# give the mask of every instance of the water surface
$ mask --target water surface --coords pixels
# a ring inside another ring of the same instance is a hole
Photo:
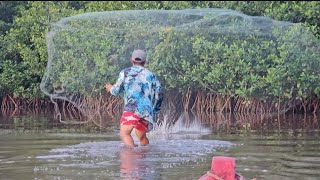
[[[111,128],[107,131],[99,132],[88,132],[75,128],[59,127],[56,122],[55,128],[48,128],[45,124],[41,127],[35,122],[36,128],[31,128],[30,122],[28,128],[14,127],[0,129],[0,179],[95,179],[176,179],[197,179],[210,170],[212,156],[227,156],[236,158],[236,171],[247,178],[268,179],[291,179],[295,180],[306,179],[320,179],[320,144],[319,140],[320,130],[313,128],[291,128],[276,130],[236,131],[232,133],[217,133],[215,126],[208,128],[196,123],[187,128],[178,122],[174,128],[167,131],[161,128],[149,135],[151,145],[144,147],[139,147],[134,150],[130,150],[124,147],[118,136],[118,127]],[[43,116],[41,121],[50,124],[51,120]],[[17,117],[16,121],[20,122],[22,117]],[[38,119],[31,115],[31,119]],[[29,115],[22,118],[30,118]],[[3,118],[0,122],[4,123]]]

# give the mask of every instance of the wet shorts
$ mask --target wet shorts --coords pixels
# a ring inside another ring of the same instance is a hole
[[[133,125],[137,130],[145,132],[149,132],[152,127],[152,125],[147,121],[141,118],[135,114],[131,112],[127,111],[124,111],[120,120],[120,125]]]

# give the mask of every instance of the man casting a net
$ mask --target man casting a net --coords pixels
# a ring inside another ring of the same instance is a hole
[[[131,60],[132,66],[128,68],[122,70],[119,74],[118,79],[114,85],[108,84],[106,86],[107,89],[112,95],[117,96],[124,92],[124,111],[120,120],[120,136],[122,140],[127,146],[132,147],[136,146],[131,135],[132,130],[135,129],[135,133],[139,140],[141,145],[146,145],[150,143],[147,137],[146,133],[151,131],[155,122],[155,117],[160,111],[161,104],[163,99],[163,96],[161,92],[161,86],[159,81],[154,73],[144,67],[146,60],[146,53],[142,50],[134,50],[132,54]]]

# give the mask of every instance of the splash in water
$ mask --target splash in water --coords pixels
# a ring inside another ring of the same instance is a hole
[[[136,178],[155,179],[159,178],[161,169],[172,168],[187,163],[196,163],[205,160],[207,156],[218,150],[225,150],[231,148],[233,144],[225,141],[211,140],[203,140],[199,138],[204,134],[210,133],[210,130],[202,127],[194,121],[193,125],[188,128],[184,127],[182,119],[169,129],[165,129],[167,120],[155,131],[150,134],[151,143],[147,146],[140,146],[132,150],[125,147],[121,141],[88,142],[54,149],[50,150],[49,154],[35,157],[41,161],[49,161],[58,164],[60,171],[76,171],[81,174],[89,171],[93,171],[100,176],[128,178]],[[39,173],[42,169],[38,167],[34,170]]]

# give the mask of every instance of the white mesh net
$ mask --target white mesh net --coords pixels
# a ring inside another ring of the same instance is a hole
[[[83,116],[92,113],[88,103],[83,103],[83,99],[90,97],[99,97],[104,96],[106,83],[115,81],[121,69],[130,66],[130,55],[134,49],[145,49],[149,60],[148,67],[155,71],[165,83],[166,87],[187,87],[198,78],[205,79],[198,82],[198,87],[208,88],[215,92],[220,84],[210,84],[215,81],[213,76],[206,82],[205,77],[208,72],[199,72],[199,77],[189,77],[188,74],[202,63],[206,66],[215,66],[222,62],[227,51],[222,48],[236,46],[248,53],[239,55],[239,60],[251,61],[255,59],[273,60],[269,55],[277,53],[283,48],[290,48],[291,55],[285,61],[297,60],[304,55],[301,50],[302,47],[304,53],[307,47],[313,52],[319,50],[319,43],[313,41],[313,36],[305,31],[301,25],[285,22],[276,21],[266,17],[254,17],[245,15],[235,11],[222,9],[189,9],[185,10],[142,10],[102,12],[88,13],[65,18],[53,24],[47,36],[48,58],[47,70],[42,80],[41,90],[53,99],[60,99],[68,101],[83,112]],[[230,52],[229,55],[237,59],[237,52]],[[175,73],[180,73],[180,77],[170,77]],[[319,56],[314,56],[309,60],[312,61]],[[176,81],[181,84],[172,85]],[[262,69],[260,73],[267,73]],[[179,78],[186,78],[185,82]]]

